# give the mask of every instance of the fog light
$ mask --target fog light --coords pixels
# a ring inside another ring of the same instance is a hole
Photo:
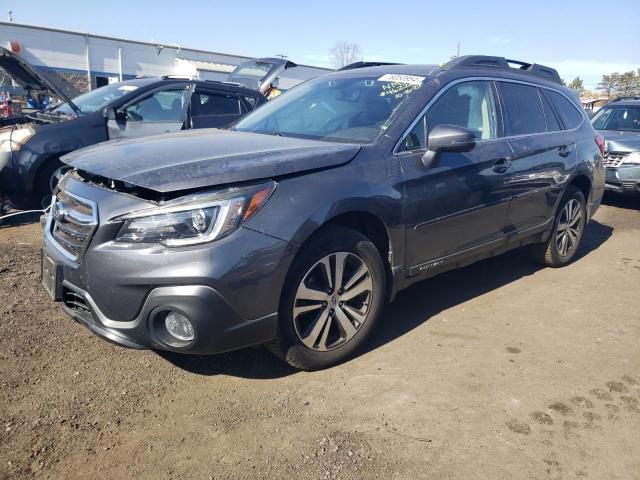
[[[166,315],[165,322],[166,328],[170,335],[182,341],[190,341],[194,339],[194,330],[192,324],[186,317],[179,313],[174,311],[172,311]]]

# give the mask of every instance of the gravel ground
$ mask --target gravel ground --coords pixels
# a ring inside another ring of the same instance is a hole
[[[3,369],[0,397],[0,478],[279,479],[286,478],[335,479],[640,479],[640,202],[611,197],[587,230],[579,261],[562,270],[540,269],[515,252],[422,282],[401,293],[388,308],[373,340],[356,359],[328,370],[312,373],[293,371],[260,348],[209,357],[189,357],[128,350],[106,343],[66,317],[38,286],[40,229],[37,223],[0,227],[0,361]]]

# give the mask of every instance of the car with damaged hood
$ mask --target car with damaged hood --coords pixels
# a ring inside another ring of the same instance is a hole
[[[21,86],[34,97],[47,94],[62,101],[42,112],[15,116],[4,120],[4,126],[0,130],[0,192],[8,194],[15,205],[29,207],[42,207],[50,202],[51,193],[67,167],[60,161],[60,157],[74,150],[108,140],[132,138],[187,129],[226,127],[266,101],[265,97],[254,90],[228,83],[167,77],[133,79],[104,86],[71,99],[59,88],[19,56],[5,49],[0,49],[0,66]]]
[[[555,69],[520,62],[513,68],[504,58],[469,56],[454,60],[445,65],[393,65],[345,70],[309,80],[247,115],[230,130],[195,130],[101,144],[71,153],[62,160],[72,168],[58,185],[45,227],[42,267],[43,287],[67,314],[97,334],[120,345],[197,354],[215,353],[261,344],[292,365],[304,369],[323,368],[352,356],[372,332],[385,304],[400,290],[428,277],[525,245],[536,260],[553,267],[565,266],[574,258],[589,220],[601,201],[603,189],[602,143],[571,90],[564,88]],[[568,105],[568,116],[559,111]]]
[[[592,125],[605,138],[605,149],[604,162],[606,169],[606,179],[605,188],[610,191],[631,195],[640,195],[640,97],[620,97],[603,106],[592,118]]]

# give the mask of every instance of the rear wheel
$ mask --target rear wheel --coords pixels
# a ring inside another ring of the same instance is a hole
[[[309,370],[324,368],[345,360],[361,345],[372,330],[383,306],[385,287],[385,272],[380,253],[371,241],[356,231],[341,227],[329,227],[303,248],[293,265],[285,286],[279,311],[279,326],[277,338],[267,346],[275,354],[294,367]]]
[[[575,187],[569,187],[560,203],[556,215],[553,231],[547,242],[533,246],[532,255],[536,261],[550,267],[561,267],[571,262],[575,255],[581,242],[587,222],[586,202],[583,193]]]

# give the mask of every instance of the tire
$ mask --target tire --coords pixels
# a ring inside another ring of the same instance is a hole
[[[384,265],[379,251],[371,241],[357,231],[337,226],[329,226],[320,232],[304,246],[294,261],[287,277],[280,302],[278,331],[275,340],[266,345],[269,350],[292,366],[304,370],[315,370],[325,368],[346,360],[362,345],[373,329],[383,307],[386,289],[386,277]],[[337,265],[342,265],[342,276]]]
[[[557,209],[552,233],[546,242],[532,246],[531,251],[534,260],[546,266],[556,268],[562,267],[568,264],[573,260],[582,240],[587,223],[586,203],[583,193],[575,187],[570,186],[565,193]],[[571,217],[567,223],[567,216]]]
[[[60,179],[65,172],[71,168],[62,163],[57,159],[49,159],[40,168],[37,174],[32,203],[33,208],[46,208],[51,202],[52,193]]]

